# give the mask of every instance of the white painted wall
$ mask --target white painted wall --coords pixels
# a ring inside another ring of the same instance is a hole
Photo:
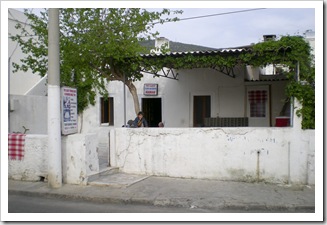
[[[88,177],[99,172],[99,167],[97,135],[95,134],[75,134],[62,137],[62,162],[63,182],[71,184],[86,184]],[[26,135],[25,139],[24,154],[23,160],[9,160],[9,165],[8,169],[9,179],[18,180],[35,181],[39,181],[41,177],[47,177],[48,169],[48,135]]]
[[[111,135],[110,157],[112,166],[118,166],[123,172],[142,174],[177,177],[243,181],[256,181],[259,172],[259,180],[275,183],[287,183],[290,176],[290,183],[314,184],[314,131],[295,130],[294,128],[148,128],[130,129],[116,128]],[[290,157],[288,157],[288,143],[290,143]],[[290,174],[288,169],[290,165]]]
[[[75,135],[62,136],[62,157],[63,179],[63,183],[74,184],[86,184],[88,176],[95,174],[99,172],[99,161],[97,147],[98,143],[96,134],[73,134]]]
[[[47,96],[48,94],[47,78],[47,75],[46,75],[40,79],[34,86],[25,93],[25,95],[30,95]]]
[[[8,179],[18,180],[35,181],[39,181],[41,177],[47,177],[48,157],[47,158],[48,146],[48,139],[47,135],[26,135],[25,138],[24,157],[22,161],[16,160],[8,160]]]
[[[29,95],[31,96],[19,95],[10,95],[9,98],[10,109],[9,118],[10,118],[9,123],[9,133],[18,132],[24,133],[22,126],[24,126],[29,129],[26,134],[47,134],[47,100],[48,100],[46,96],[35,96]]]

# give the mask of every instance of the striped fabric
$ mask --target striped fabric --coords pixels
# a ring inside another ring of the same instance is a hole
[[[25,137],[27,135],[23,134],[8,134],[8,155],[10,160],[23,160],[24,156]]]

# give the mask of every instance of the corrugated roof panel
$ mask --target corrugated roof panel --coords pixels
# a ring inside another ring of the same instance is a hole
[[[172,56],[191,55],[206,55],[224,53],[240,53],[246,51],[251,51],[251,49],[249,48],[240,48],[236,49],[226,49],[214,50],[200,51],[196,51],[178,52],[174,52],[160,53],[142,54],[141,55],[142,57],[146,57],[165,56]]]

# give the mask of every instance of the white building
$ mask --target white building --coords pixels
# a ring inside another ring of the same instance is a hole
[[[141,108],[151,127],[157,127],[159,122],[163,122],[167,128],[174,128],[168,131],[174,136],[175,128],[179,132],[186,131],[194,135],[198,130],[186,129],[178,129],[183,128],[211,126],[218,127],[275,127],[277,122],[290,122],[290,110],[285,103],[286,98],[285,91],[287,81],[282,74],[263,75],[258,68],[247,67],[239,65],[234,68],[230,68],[223,70],[208,68],[182,69],[166,68],[156,77],[145,73],[141,81],[135,81]],[[25,73],[10,74],[10,125],[9,132],[23,132],[22,127],[28,128],[28,134],[47,134],[47,96],[46,78],[42,79],[29,71]],[[132,97],[126,87],[126,99],[124,99],[124,86],[122,82],[112,81],[107,86],[109,94],[109,101],[104,101],[101,95],[96,95],[96,106],[89,106],[84,112],[79,115],[79,133],[86,136],[90,134],[97,138],[97,143],[100,157],[108,155],[109,147],[114,144],[109,143],[109,131],[124,126],[124,116],[128,120],[136,118]],[[231,55],[246,51],[248,47],[233,49],[217,49],[211,50],[205,47],[172,42],[164,38],[160,38],[155,45],[155,41],[149,42],[153,47],[155,55],[144,55],[144,57],[172,56],[173,57],[197,54],[208,55],[220,54]],[[10,9],[9,17],[9,34],[17,32],[14,26],[18,21],[28,27],[28,22],[21,12]],[[17,45],[10,41],[9,52],[9,57],[12,62],[17,62],[25,56]],[[157,52],[161,45],[166,44],[171,49],[166,53]],[[118,129],[119,138],[124,137],[124,131]],[[149,83],[153,89],[151,93],[146,91]],[[116,145],[126,150],[123,142]],[[280,148],[285,154],[284,141]],[[270,131],[264,130],[265,135],[269,137]],[[278,132],[278,138],[284,138]],[[123,109],[126,101],[126,111]],[[161,148],[166,146],[161,142]],[[81,150],[76,147],[76,152]],[[131,134],[135,131],[127,131]],[[187,142],[187,136],[183,140]],[[243,136],[239,139],[245,140]],[[145,132],[152,133],[151,130]],[[230,131],[232,136],[234,131]],[[280,121],[276,119],[285,119]]]

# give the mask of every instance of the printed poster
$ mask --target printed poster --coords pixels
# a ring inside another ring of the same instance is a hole
[[[77,88],[63,87],[61,89],[61,114],[62,114],[61,118],[62,122],[62,134],[65,135],[76,133],[78,132],[78,124],[77,103]]]

